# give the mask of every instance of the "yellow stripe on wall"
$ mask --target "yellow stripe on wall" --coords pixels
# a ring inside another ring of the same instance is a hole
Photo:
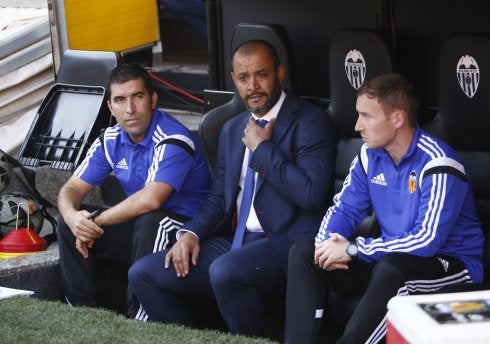
[[[84,50],[123,51],[150,44],[159,40],[159,27],[157,5],[157,0],[65,0],[65,12],[69,45],[70,49]]]

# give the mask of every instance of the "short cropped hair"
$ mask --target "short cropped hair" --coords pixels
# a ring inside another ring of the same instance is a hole
[[[408,122],[411,127],[415,127],[417,122],[417,117],[420,105],[420,98],[412,82],[400,74],[396,73],[387,74],[381,75],[370,80],[365,81],[357,93],[357,97],[366,94],[368,98],[376,98],[381,105],[385,114],[387,115],[398,109],[405,111],[408,117]]]
[[[233,72],[233,59],[238,52],[245,55],[249,55],[253,53],[260,47],[264,47],[268,52],[272,60],[274,68],[277,70],[280,64],[279,57],[276,50],[272,44],[264,40],[256,39],[250,40],[242,43],[233,51],[232,58],[231,69]]]
[[[114,84],[122,84],[132,80],[138,79],[142,79],[145,87],[151,95],[154,91],[152,81],[148,73],[144,68],[137,65],[131,64],[123,64],[116,67],[111,71],[107,85],[107,93],[109,100],[111,96],[111,90],[110,86]]]

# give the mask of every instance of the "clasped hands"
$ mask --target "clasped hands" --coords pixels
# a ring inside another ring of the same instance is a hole
[[[319,244],[315,246],[314,257],[315,264],[316,264],[321,268],[325,270],[329,271],[337,269],[348,269],[348,262],[351,261],[351,257],[347,254],[346,250],[349,243],[349,241],[341,235],[337,233],[330,233],[330,237]]]
[[[264,128],[257,124],[252,116],[251,116],[244,130],[244,135],[241,141],[246,145],[249,150],[253,152],[256,148],[262,141],[269,140],[272,136],[272,129],[275,122],[274,118],[270,120]]]
[[[91,220],[92,214],[86,210],[74,211],[73,215],[65,219],[76,239],[76,247],[78,251],[82,254],[85,259],[89,257],[88,250],[93,246],[95,239],[99,238],[103,233],[103,229],[97,225],[94,221]]]

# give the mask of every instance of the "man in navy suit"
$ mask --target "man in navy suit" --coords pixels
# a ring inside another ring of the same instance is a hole
[[[288,252],[293,243],[302,238],[313,238],[319,226],[331,190],[336,149],[336,132],[328,115],[319,108],[283,90],[281,85],[285,75],[285,68],[279,61],[275,49],[265,41],[255,40],[243,43],[234,52],[232,62],[232,78],[241,97],[248,109],[226,123],[221,131],[216,175],[213,188],[198,214],[179,231],[177,243],[169,250],[141,258],[129,271],[129,280],[131,287],[148,315],[148,320],[193,325],[191,301],[192,297],[215,296],[223,318],[232,334],[265,336],[267,301],[283,297],[285,292]],[[245,182],[248,168],[253,169],[255,192],[250,210],[243,211]],[[240,224],[240,209],[245,216],[246,229],[242,240],[233,240],[237,216]],[[263,118],[269,122],[264,128],[254,121]]]

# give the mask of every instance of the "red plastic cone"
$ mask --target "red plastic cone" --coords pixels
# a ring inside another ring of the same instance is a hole
[[[18,203],[17,214],[16,229],[7,234],[4,238],[0,240],[0,258],[9,258],[32,253],[47,250],[47,242],[30,228],[18,228],[19,210],[20,204],[28,208],[28,203]],[[29,224],[29,211],[27,211],[27,224]]]
[[[40,251],[43,251],[47,249],[47,242],[35,232],[29,228],[19,228],[14,230],[13,230],[0,240],[0,258],[8,258]]]

